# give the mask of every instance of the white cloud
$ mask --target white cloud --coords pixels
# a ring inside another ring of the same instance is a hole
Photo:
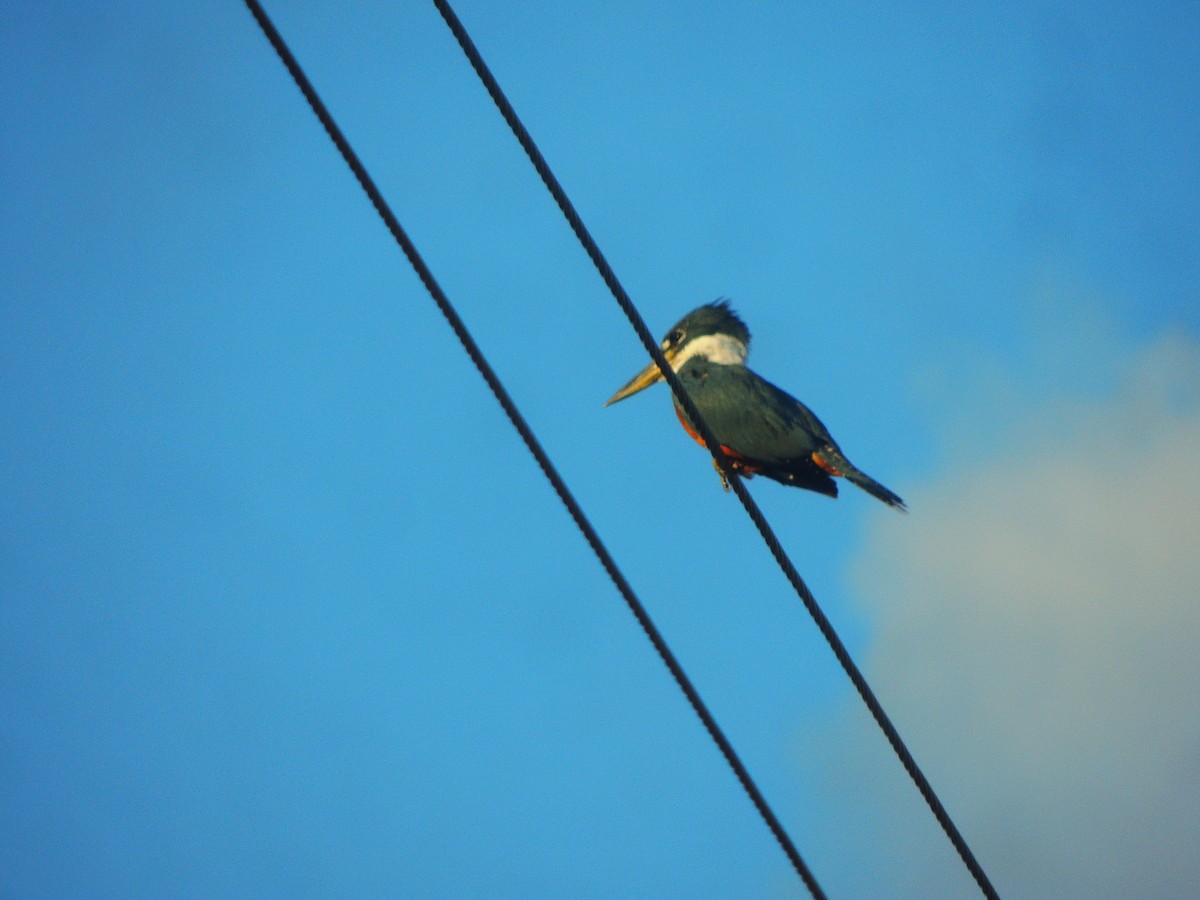
[[[908,489],[911,517],[879,517],[855,572],[856,591],[878,628],[864,664],[868,677],[1003,896],[1059,898],[1200,896],[1200,345],[1175,335],[1139,352],[1104,354],[1118,388],[1105,399],[1047,399],[1035,407],[1011,398],[1029,398],[1030,389],[980,392],[1010,400],[979,415],[995,416],[978,443],[958,432],[954,455],[926,488]],[[920,850],[904,817],[882,838],[917,854],[911,884],[899,889],[902,896],[934,896],[951,882],[944,868],[956,859]],[[858,723],[843,738],[851,748],[868,741]]]

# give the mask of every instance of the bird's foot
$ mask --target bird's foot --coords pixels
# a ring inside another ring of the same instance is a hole
[[[724,471],[716,459],[714,457],[713,461],[713,465],[719,476],[724,491],[729,492],[731,488],[729,484],[728,479]]]

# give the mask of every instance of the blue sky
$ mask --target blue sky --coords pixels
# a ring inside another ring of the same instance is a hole
[[[241,4],[7,4],[0,49],[0,242],[0,891],[7,896],[795,896],[801,886]],[[905,518],[849,487],[837,501],[755,480],[750,487],[1003,895],[1059,897],[1195,894],[1200,710],[1196,709],[1200,410],[1200,79],[1193,65],[1200,15],[1168,4],[847,5],[505,4],[462,1],[455,7],[654,332],[716,296],[729,296],[754,333],[752,366],[814,407],[854,461],[909,501]],[[644,363],[644,353],[430,4],[277,4],[267,8],[831,896],[971,897],[973,888],[737,504],[678,426],[663,387],[606,410],[601,403]]]

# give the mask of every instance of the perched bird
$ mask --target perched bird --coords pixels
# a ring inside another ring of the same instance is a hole
[[[823,424],[805,405],[745,367],[750,340],[750,331],[724,300],[699,307],[680,320],[662,341],[661,350],[736,471],[741,477],[761,476],[836,498],[838,491],[834,477],[844,477],[889,506],[906,511],[903,499],[851,464]],[[664,378],[653,361],[606,402],[606,407],[630,396]],[[688,434],[703,445],[694,425],[675,400],[676,413]]]

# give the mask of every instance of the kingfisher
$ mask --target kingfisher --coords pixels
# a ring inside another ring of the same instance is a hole
[[[901,511],[907,511],[903,499],[853,465],[816,415],[802,403],[746,367],[751,333],[726,300],[722,300],[695,309],[673,326],[661,343],[662,352],[729,460],[731,468],[742,477],[764,476],[784,484],[835,497],[839,494],[835,477],[843,477],[884,503]],[[608,407],[664,379],[657,365],[653,361],[605,402]],[[675,411],[686,432],[703,446],[704,442],[676,398]]]

